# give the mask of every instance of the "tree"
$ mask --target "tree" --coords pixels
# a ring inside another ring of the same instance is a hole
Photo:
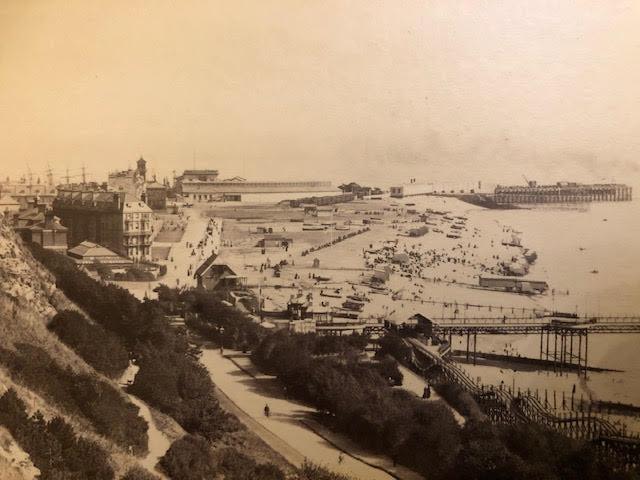
[[[188,435],[175,441],[160,461],[162,467],[172,479],[181,480],[208,480],[214,477],[217,473],[214,460],[208,442],[200,436]]]

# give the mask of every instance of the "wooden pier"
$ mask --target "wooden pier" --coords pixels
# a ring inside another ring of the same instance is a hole
[[[554,185],[537,185],[534,181],[526,186],[499,186],[495,188],[493,199],[498,204],[538,204],[561,203],[606,202],[632,201],[632,188],[622,184],[597,184],[589,185],[566,182],[559,182]]]
[[[620,470],[636,468],[640,465],[640,439],[637,435],[627,434],[625,427],[619,428],[591,408],[591,404],[575,403],[572,397],[570,409],[563,393],[560,412],[557,408],[555,391],[552,405],[545,392],[544,401],[537,392],[524,391],[506,386],[496,387],[492,385],[487,386],[473,380],[461,369],[444,358],[451,345],[429,346],[411,337],[405,341],[411,348],[411,367],[428,379],[436,386],[440,383],[453,383],[459,385],[475,399],[480,407],[492,422],[512,424],[519,423],[535,423],[556,431],[571,438],[587,441],[594,445],[598,452],[614,462]]]
[[[473,318],[449,318],[431,319],[433,336],[447,340],[451,346],[452,336],[466,337],[466,359],[476,364],[477,354],[477,335],[508,335],[519,334],[540,336],[539,360],[545,360],[547,365],[551,365],[554,371],[575,370],[586,373],[588,369],[588,348],[589,334],[622,333],[640,333],[640,316],[595,317],[577,318],[534,317],[504,317],[502,319],[481,317]]]

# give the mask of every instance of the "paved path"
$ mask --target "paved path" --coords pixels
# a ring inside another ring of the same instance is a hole
[[[284,397],[277,379],[250,371],[251,375],[228,358],[222,358],[218,350],[203,349],[201,361],[208,369],[216,386],[236,407],[244,412],[239,418],[260,437],[288,460],[298,467],[306,458],[331,470],[364,480],[387,480],[395,478],[418,479],[422,477],[401,467],[392,475],[372,465],[380,465],[392,471],[393,467],[390,459],[361,451],[348,440],[337,436],[312,420],[311,416],[315,409]],[[272,414],[269,418],[264,417],[263,410],[265,403],[269,404]],[[247,362],[247,367],[251,368],[246,358],[239,354],[236,361]],[[339,462],[340,454],[343,450],[350,453],[343,454],[343,461]]]
[[[199,265],[215,251],[219,252],[220,238],[219,228],[223,225],[221,220],[217,219],[211,235],[206,234],[209,217],[204,217],[201,211],[194,209],[186,211],[188,222],[183,236],[180,242],[171,243],[171,249],[167,263],[167,273],[158,280],[150,282],[112,282],[127,289],[141,301],[146,296],[150,298],[156,298],[156,293],[152,290],[161,283],[171,287],[196,286],[196,280],[192,277]],[[197,244],[206,237],[208,241],[202,249],[198,249]],[[187,242],[193,244],[195,248],[186,247]],[[195,250],[195,255],[190,254]],[[191,270],[191,275],[187,274]]]

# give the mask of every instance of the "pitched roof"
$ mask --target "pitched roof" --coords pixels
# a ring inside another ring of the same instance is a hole
[[[149,189],[166,189],[166,186],[155,181],[154,182],[148,183],[147,182],[146,188]]]
[[[34,225],[29,226],[29,229],[34,230],[51,230],[63,232],[69,229],[60,223],[60,218],[55,216],[49,216],[45,215],[44,220],[33,224]]]
[[[96,257],[107,257],[118,256],[118,254],[112,251],[107,248],[95,243],[88,241],[84,241],[67,251],[70,252],[68,253],[77,255],[81,257],[89,256]]]
[[[196,270],[194,275],[194,279],[195,277],[203,275],[213,264],[217,257],[217,254],[214,253],[206,259]]]

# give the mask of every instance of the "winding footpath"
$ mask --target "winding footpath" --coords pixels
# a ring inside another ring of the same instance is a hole
[[[131,363],[118,381],[123,388],[123,390],[133,404],[139,408],[139,414],[146,422],[148,426],[148,452],[146,456],[140,459],[140,464],[150,471],[165,478],[155,467],[160,459],[164,455],[171,445],[171,441],[163,432],[159,430],[153,418],[150,410],[147,404],[137,397],[131,394],[127,393],[125,388],[128,384],[132,383],[139,369],[139,367]]]

